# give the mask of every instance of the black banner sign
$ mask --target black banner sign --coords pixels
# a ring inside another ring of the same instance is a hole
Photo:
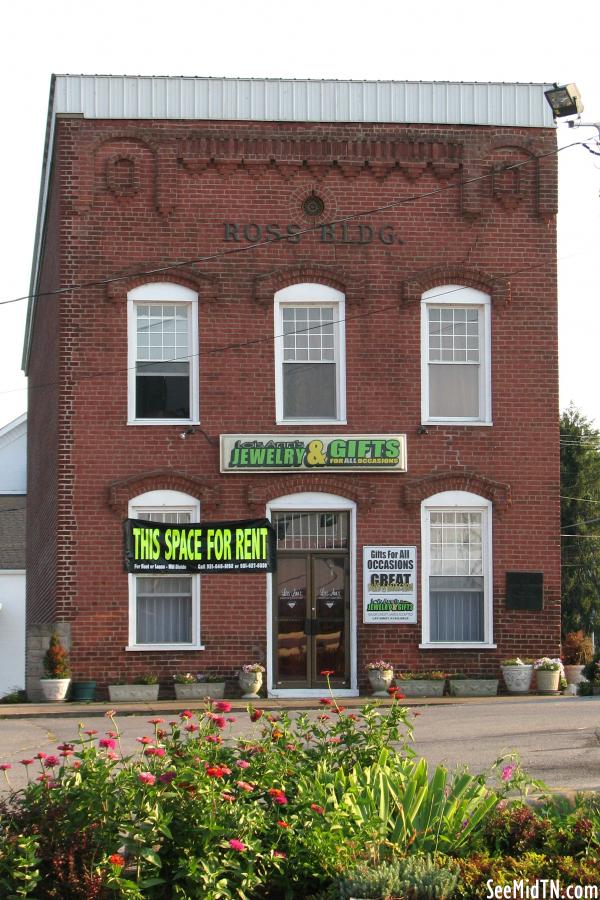
[[[276,571],[276,532],[267,518],[229,522],[177,524],[156,522],[139,519],[128,519],[124,521],[125,541],[125,568],[128,573],[149,574],[153,573],[174,574],[183,572],[204,573],[257,572],[265,573]]]

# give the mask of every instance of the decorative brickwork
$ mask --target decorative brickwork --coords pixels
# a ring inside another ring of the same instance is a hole
[[[511,502],[511,496],[510,485],[501,483],[485,477],[472,471],[456,469],[449,469],[448,471],[432,473],[422,478],[407,482],[403,487],[402,494],[402,502],[408,506],[416,506],[428,497],[444,491],[465,491],[474,493],[484,497],[494,503],[494,509],[498,511],[504,511]]]

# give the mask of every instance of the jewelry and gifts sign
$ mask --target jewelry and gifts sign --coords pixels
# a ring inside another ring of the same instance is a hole
[[[201,573],[258,572],[273,572],[276,568],[276,533],[268,518],[230,522],[177,524],[156,522],[138,519],[128,519],[124,521],[125,543],[125,567],[127,572],[139,574],[171,574],[185,572]]]
[[[318,434],[302,435],[254,435],[224,434],[220,438],[221,473],[261,473],[266,471],[287,472],[295,471],[374,472],[406,472],[406,435],[375,434],[361,435]]]
[[[396,623],[417,623],[416,560],[416,546],[363,546],[363,622],[367,624]]]

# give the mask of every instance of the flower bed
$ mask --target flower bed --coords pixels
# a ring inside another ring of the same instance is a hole
[[[210,703],[199,714],[184,709],[175,720],[149,719],[148,735],[139,736],[140,752],[127,758],[121,754],[118,725],[111,710],[103,736],[81,725],[78,742],[59,745],[55,755],[40,754],[12,765],[24,765],[30,777],[26,790],[11,795],[0,810],[0,896],[47,898],[241,898],[306,898],[320,892],[321,898],[417,896],[418,885],[438,885],[432,896],[481,897],[487,878],[517,873],[578,872],[579,884],[599,874],[600,800],[595,797],[570,808],[549,802],[539,811],[508,797],[531,786],[514,761],[500,760],[485,777],[447,771],[442,765],[430,772],[425,761],[414,757],[408,742],[411,735],[409,712],[396,702],[351,713],[327,696],[316,719],[301,714],[294,722],[249,706],[251,734],[239,741],[228,736],[231,706],[227,701]],[[8,781],[11,763],[0,765]],[[514,861],[503,871],[503,857]]]

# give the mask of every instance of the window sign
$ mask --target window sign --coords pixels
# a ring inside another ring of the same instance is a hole
[[[363,598],[364,610],[363,621],[367,624],[394,623],[409,623],[413,624],[417,622],[416,561],[416,547],[394,546],[364,546],[363,551]]]
[[[209,573],[243,572],[274,572],[276,567],[276,532],[268,519],[260,519],[231,522],[177,524],[138,519],[125,519],[125,566],[127,572],[145,574],[175,574],[183,572]]]

